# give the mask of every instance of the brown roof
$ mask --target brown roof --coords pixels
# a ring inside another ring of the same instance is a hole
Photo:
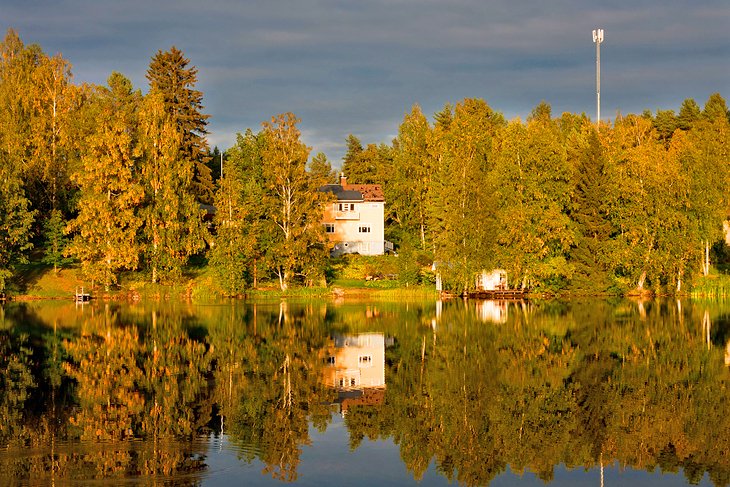
[[[362,194],[364,201],[383,202],[385,201],[383,192],[382,185],[378,184],[345,184],[342,189],[348,190],[352,190],[360,192]]]

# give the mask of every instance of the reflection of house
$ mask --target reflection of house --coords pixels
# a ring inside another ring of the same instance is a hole
[[[506,323],[508,314],[508,303],[505,301],[483,300],[485,301],[476,301],[476,307],[477,315],[482,322]]]
[[[348,184],[344,175],[340,179],[340,184],[329,184],[322,187],[320,191],[333,193],[336,198],[335,202],[327,205],[323,219],[323,225],[330,241],[333,245],[332,254],[336,256],[348,253],[358,253],[364,255],[382,255],[387,250],[392,250],[392,243],[384,241],[384,196],[382,186],[375,184]]]
[[[333,387],[340,391],[379,387],[385,387],[385,339],[383,334],[377,333],[350,335],[341,335],[335,336],[327,350],[325,358],[326,366],[323,379],[326,385]]]

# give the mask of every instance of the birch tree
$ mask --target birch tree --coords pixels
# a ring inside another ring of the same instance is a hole
[[[143,218],[143,251],[145,262],[151,273],[151,281],[156,284],[162,278],[175,278],[180,275],[182,267],[190,256],[204,248],[206,232],[202,222],[202,212],[197,202],[192,185],[194,170],[191,160],[179,158],[182,137],[177,125],[166,109],[162,95],[153,91],[145,97],[140,114],[142,159],[140,172],[145,195],[144,208],[141,214]]]
[[[267,192],[264,203],[270,212],[269,218],[277,230],[270,252],[273,269],[277,276],[281,290],[287,290],[294,277],[298,276],[310,283],[321,275],[322,262],[326,255],[324,231],[321,222],[325,195],[317,190],[325,181],[318,181],[310,177],[306,170],[308,156],[310,149],[300,141],[300,133],[296,125],[299,121],[292,113],[286,113],[272,118],[270,122],[263,122],[263,135],[265,139],[265,146],[263,150],[263,179],[266,183]]]
[[[429,223],[434,233],[434,254],[444,280],[452,289],[464,291],[470,288],[475,274],[493,263],[490,250],[494,241],[494,221],[492,217],[495,203],[493,196],[494,183],[487,178],[491,165],[490,155],[494,135],[504,122],[501,114],[493,111],[483,100],[467,99],[456,105],[453,117],[441,143],[444,151],[443,159],[435,171]]]
[[[395,144],[393,173],[391,177],[384,181],[387,194],[388,207],[392,219],[404,230],[415,235],[422,249],[426,250],[427,224],[427,215],[434,165],[428,147],[430,131],[429,123],[418,105],[414,105],[410,113],[406,114],[400,128]]]

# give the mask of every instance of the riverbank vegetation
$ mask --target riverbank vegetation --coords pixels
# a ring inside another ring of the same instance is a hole
[[[181,286],[202,268],[211,289],[228,296],[243,295],[272,280],[283,293],[293,287],[324,287],[343,277],[336,274],[337,263],[328,258],[328,243],[320,220],[328,196],[317,189],[335,178],[332,166],[323,153],[314,154],[302,141],[297,117],[290,113],[275,115],[258,130],[245,129],[224,153],[207,146],[203,93],[196,89],[197,70],[176,47],[154,54],[147,71],[148,91],[145,95],[120,73],[111,73],[106,87],[72,83],[71,64],[60,55],[47,56],[38,45],[27,45],[10,29],[0,45],[0,289],[18,284],[20,267],[31,255],[58,271],[73,265],[85,283],[102,291],[124,290],[123,276],[157,285]],[[688,97],[678,109],[617,116],[613,122],[596,125],[584,114],[553,115],[547,102],[539,104],[526,120],[507,120],[480,98],[445,105],[430,122],[417,105],[406,113],[392,144],[365,144],[351,134],[342,167],[351,183],[382,183],[386,200],[386,238],[395,243],[398,255],[378,280],[397,282],[403,287],[430,284],[438,271],[447,289],[459,292],[473,288],[476,272],[497,267],[507,271],[510,286],[542,292],[603,293],[679,293],[725,264],[723,223],[728,217],[729,112],[725,100],[715,92],[702,107]]]

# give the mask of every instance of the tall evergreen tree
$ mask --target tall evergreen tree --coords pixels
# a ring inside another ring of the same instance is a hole
[[[722,118],[726,119],[730,118],[730,113],[723,97],[718,93],[712,93],[709,97],[704,107],[702,114],[704,118],[711,121]]]
[[[680,108],[677,120],[678,128],[686,131],[690,130],[696,121],[700,119],[701,115],[701,109],[692,97],[684,100]]]
[[[573,163],[573,185],[570,217],[576,227],[576,237],[574,246],[570,249],[570,261],[575,269],[570,286],[579,291],[604,291],[610,286],[607,262],[607,250],[612,228],[608,215],[608,197],[613,193],[612,174],[603,152],[597,132],[592,126],[587,126],[587,134],[574,142],[577,146],[572,152],[576,159]]]
[[[190,60],[185,58],[180,50],[174,46],[167,52],[160,51],[153,57],[146,75],[150,85],[150,93],[158,93],[162,98],[165,111],[176,126],[176,130],[181,134],[178,157],[193,166],[193,188],[196,196],[203,202],[211,202],[213,187],[211,171],[207,164],[209,159],[207,142],[205,138],[208,115],[203,114],[202,93],[194,88],[197,81],[197,68],[189,66]]]
[[[56,209],[51,211],[50,217],[44,223],[45,251],[42,262],[53,266],[54,273],[57,273],[61,266],[69,264],[73,260],[64,256],[68,243],[68,238],[65,233],[66,223],[60,210]]]
[[[325,154],[319,151],[311,160],[308,167],[309,173],[315,178],[326,181],[326,183],[335,183],[337,180],[337,176]]]
[[[357,164],[358,159],[363,151],[363,147],[360,140],[352,134],[349,134],[346,141],[347,147],[347,151],[343,159],[342,169],[344,173],[348,175],[353,172],[352,167]]]

